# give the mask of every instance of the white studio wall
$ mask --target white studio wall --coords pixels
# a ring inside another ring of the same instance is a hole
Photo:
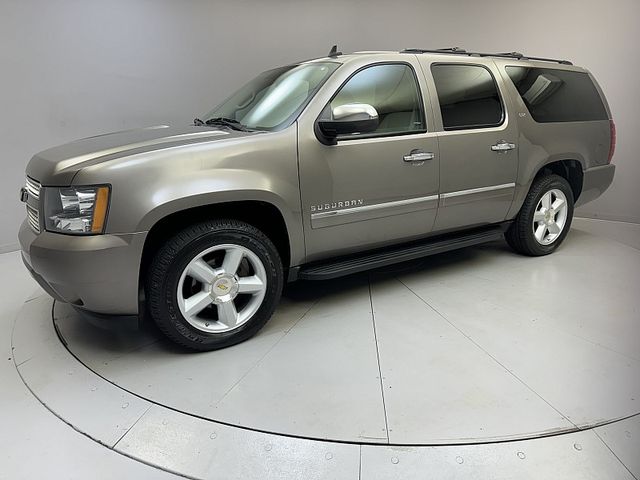
[[[266,68],[325,54],[334,42],[344,51],[459,46],[482,51],[521,51],[534,55],[566,58],[592,70],[606,93],[618,128],[618,145],[614,162],[619,166],[614,184],[601,198],[577,211],[579,215],[640,223],[640,203],[635,192],[640,178],[638,110],[640,106],[640,91],[636,85],[640,72],[640,56],[634,53],[640,4],[637,0],[560,0],[420,1],[400,0],[396,2],[327,0],[322,2],[285,0],[237,1],[112,0],[108,2],[80,0],[0,0],[0,86],[3,114],[0,118],[0,223],[0,252],[17,248],[17,229],[25,214],[17,194],[24,181],[24,169],[31,156],[39,150],[84,136],[161,123],[186,123],[210,109],[238,85]]]

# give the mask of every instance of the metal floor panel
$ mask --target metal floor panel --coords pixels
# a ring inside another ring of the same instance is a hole
[[[390,433],[390,442],[394,444],[451,444],[537,436],[557,430],[571,429],[573,425],[495,360],[396,279],[384,279],[372,282],[371,286],[386,408]]]
[[[116,386],[102,380],[72,357],[58,340],[49,318],[51,314],[51,300],[45,297],[41,297],[26,304],[16,319],[16,328],[13,335],[13,348],[18,372],[27,386],[54,414],[79,431],[112,448],[118,441],[140,418],[150,407],[151,403],[138,396],[129,393]],[[20,361],[20,350],[30,351],[31,355],[25,361]]]
[[[631,478],[638,473],[640,374],[640,301],[633,286],[640,284],[640,250],[624,244],[577,229],[555,255],[534,259],[513,255],[500,241],[331,282],[301,283],[291,286],[272,321],[252,340],[217,352],[189,354],[171,345],[152,329],[141,332],[105,330],[92,326],[66,305],[56,305],[53,316],[66,347],[55,332],[50,298],[41,295],[24,304],[13,332],[13,359],[26,386],[54,414],[80,432],[122,454],[161,469],[195,478],[262,478],[421,478],[428,473],[431,478]]]
[[[612,452],[626,467],[636,478],[640,478],[640,415],[620,421],[605,425],[593,430]]]
[[[244,480],[248,479],[291,478],[310,480],[319,479],[345,480],[357,478],[359,469],[359,446],[290,438],[243,430],[223,425],[215,424],[175,412],[155,405],[132,430],[119,443],[115,450],[158,466],[166,470],[197,478],[216,478]]]
[[[464,480],[504,479],[523,480],[558,479],[567,480],[601,479],[612,480],[635,480],[630,473],[590,430],[547,438],[494,444],[424,448],[416,447],[402,447],[362,446],[360,480],[381,480],[391,479],[414,480],[431,479]]]

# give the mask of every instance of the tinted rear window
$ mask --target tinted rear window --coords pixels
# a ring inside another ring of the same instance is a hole
[[[432,71],[440,106],[444,129],[449,130],[490,127],[502,124],[503,114],[502,105],[496,84],[492,75],[487,69],[481,66],[458,64],[433,64]]]
[[[550,69],[513,66],[508,66],[506,70],[521,96],[534,120],[538,122],[561,122],[606,120],[608,116],[600,96],[591,79],[587,73]]]

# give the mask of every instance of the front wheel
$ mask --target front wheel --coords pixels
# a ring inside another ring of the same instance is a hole
[[[531,256],[539,256],[551,253],[557,249],[568,233],[572,220],[574,205],[574,200],[571,188],[566,179],[557,175],[553,174],[538,178],[534,181],[519,213],[505,235],[507,241],[514,250],[520,253]]]
[[[196,350],[212,350],[236,344],[254,335],[270,318],[279,300],[283,283],[283,268],[277,250],[273,244],[261,231],[246,223],[233,220],[217,220],[196,224],[188,227],[166,242],[156,255],[149,269],[147,279],[147,292],[151,315],[162,332],[177,344]]]

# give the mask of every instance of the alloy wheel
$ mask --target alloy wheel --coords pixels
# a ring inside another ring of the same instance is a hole
[[[260,307],[265,296],[267,287],[267,277],[264,265],[256,254],[243,246],[231,244],[222,244],[206,249],[195,256],[184,269],[180,277],[177,288],[177,301],[180,311],[189,324],[198,330],[208,333],[224,333],[237,329],[251,319]]]
[[[546,192],[539,200],[533,216],[532,225],[534,237],[539,244],[544,245],[548,245],[552,243],[560,236],[563,231],[567,221],[568,211],[568,205],[566,196],[560,189],[553,189]]]

